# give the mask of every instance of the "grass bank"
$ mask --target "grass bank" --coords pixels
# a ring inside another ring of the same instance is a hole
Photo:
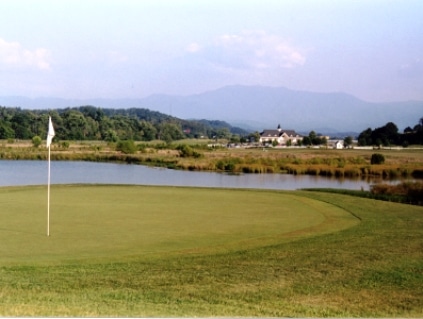
[[[53,144],[51,158],[55,160],[78,160],[100,162],[113,162],[137,164],[186,170],[229,172],[236,173],[283,173],[299,175],[303,174],[341,178],[361,178],[376,177],[386,179],[410,177],[423,178],[423,148],[419,149],[347,150],[288,148],[271,149],[255,148],[236,148],[208,147],[206,141],[196,145],[190,140],[167,145],[163,143],[137,143],[137,151],[133,154],[126,154],[116,151],[116,145],[103,142],[85,142],[57,143]],[[27,141],[13,144],[0,143],[0,159],[13,159],[46,160],[48,151],[43,147],[37,148],[31,147],[31,143]],[[387,159],[383,165],[371,165],[371,157],[373,153],[380,153]]]
[[[140,317],[172,316],[349,317],[421,317],[423,296],[423,207],[376,201],[344,195],[301,191],[291,192],[200,189],[163,187],[91,186],[54,186],[52,190],[52,214],[52,236],[48,239],[44,234],[45,187],[1,188],[0,193],[2,208],[0,287],[0,315],[7,316],[134,316]]]
[[[377,184],[372,185],[370,191],[363,191],[342,189],[326,188],[315,188],[305,189],[303,190],[322,192],[329,192],[333,193],[344,194],[366,198],[395,202],[414,205],[423,205],[423,183],[418,181],[416,182],[408,182],[408,181],[392,185],[383,183]]]

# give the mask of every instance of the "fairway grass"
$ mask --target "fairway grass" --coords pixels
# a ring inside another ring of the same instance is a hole
[[[0,262],[36,263],[87,260],[102,258],[119,260],[124,257],[153,255],[202,253],[244,249],[278,243],[284,237],[290,240],[296,237],[339,230],[355,224],[359,221],[343,210],[330,204],[285,193],[241,190],[193,188],[126,186],[53,186],[51,192],[50,217],[50,237],[46,237],[47,219],[46,187],[13,187],[0,189],[0,202],[2,206],[0,234]]]
[[[220,316],[395,317],[421,317],[423,296],[423,208],[327,193],[168,187],[74,185],[53,186],[51,190],[51,208],[50,238],[46,236],[46,186],[0,188],[0,316],[135,316],[140,317],[163,316]]]

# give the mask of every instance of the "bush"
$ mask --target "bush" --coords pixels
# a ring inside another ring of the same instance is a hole
[[[42,140],[41,137],[37,136],[34,136],[32,139],[32,143],[34,147],[38,148],[41,144]]]
[[[179,152],[181,157],[189,157],[200,158],[202,154],[192,149],[193,148],[185,144],[181,145],[180,145],[176,148]]]
[[[130,140],[122,140],[124,141],[120,141],[117,143],[116,150],[126,154],[134,154],[137,150],[134,141]]]
[[[403,182],[395,185],[383,184],[376,184],[371,187],[371,194],[375,195],[384,196],[381,199],[389,200],[408,203],[422,205],[423,201],[423,182]]]
[[[240,163],[239,162],[239,160],[235,159],[227,159],[223,160],[224,159],[220,160],[216,163],[216,168],[219,170],[225,171],[234,172],[236,168],[236,164]]]
[[[371,164],[383,164],[385,162],[385,158],[383,154],[378,153],[374,153],[373,155],[372,153],[371,160]]]

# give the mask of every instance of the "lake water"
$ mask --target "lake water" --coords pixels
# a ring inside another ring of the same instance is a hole
[[[140,165],[83,162],[51,161],[51,184],[76,184],[80,183],[99,184],[124,184],[147,185],[189,186],[202,187],[275,189],[280,190],[293,190],[303,188],[336,188],[360,190],[361,189],[368,190],[370,184],[374,181],[329,178],[303,175],[298,176],[283,174],[249,174],[233,175],[210,172],[195,172],[156,168],[152,168]],[[48,177],[48,161],[20,161],[0,160],[0,186],[33,185],[46,185]]]

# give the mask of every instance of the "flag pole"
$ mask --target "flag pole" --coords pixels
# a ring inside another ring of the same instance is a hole
[[[49,117],[48,131],[47,136],[47,144],[46,142],[48,149],[48,176],[47,205],[47,235],[49,238],[50,234],[50,152],[52,140],[55,135],[55,133],[53,125],[51,119],[51,117]]]
[[[47,213],[47,235],[49,238],[50,234],[50,144],[48,147],[48,193],[47,198],[48,196]]]

